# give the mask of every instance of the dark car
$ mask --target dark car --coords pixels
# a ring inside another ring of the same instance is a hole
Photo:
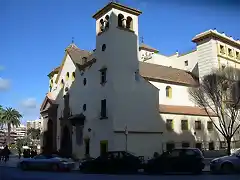
[[[195,148],[180,148],[178,149],[174,149],[170,151],[164,152],[163,154],[148,161],[143,170],[147,173],[160,173],[179,172],[188,172],[197,173],[195,174],[201,173],[205,166],[204,162],[204,158],[202,153],[199,149]]]
[[[210,169],[212,173],[222,173],[227,174],[231,173],[240,172],[240,149],[234,152],[229,156],[225,156],[213,159],[210,163]]]
[[[131,153],[123,151],[110,151],[100,156],[95,159],[87,160],[80,163],[79,168],[81,172],[88,173],[92,172],[93,173],[132,173],[137,172],[141,168],[142,162],[140,158],[136,156]]]

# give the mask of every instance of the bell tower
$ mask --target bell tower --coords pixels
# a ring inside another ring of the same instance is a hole
[[[111,76],[113,83],[118,82],[124,78],[126,79],[125,83],[126,83],[135,76],[135,73],[138,69],[139,44],[138,31],[138,17],[141,13],[141,11],[125,6],[115,2],[111,2],[92,16],[96,21],[96,52],[97,60],[104,66],[106,66],[109,71],[108,76]],[[123,86],[123,84],[113,84],[116,86]]]
[[[92,18],[96,19],[96,32],[97,36],[111,29],[119,28],[123,30],[127,30],[134,33],[138,36],[138,17],[141,13],[141,11],[125,6],[122,5],[118,3],[112,2],[111,2],[92,16],[94,17]]]

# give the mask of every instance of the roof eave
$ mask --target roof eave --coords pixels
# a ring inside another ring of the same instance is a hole
[[[160,53],[159,52],[158,50],[153,48],[139,47],[139,50],[145,50],[156,53]]]
[[[118,3],[112,2],[109,3],[104,7],[95,13],[92,17],[95,19],[99,19],[101,16],[109,11],[114,8],[115,9],[121,10],[131,14],[133,14],[137,16],[140,16],[138,15],[142,14],[142,12],[136,9],[125,6]]]

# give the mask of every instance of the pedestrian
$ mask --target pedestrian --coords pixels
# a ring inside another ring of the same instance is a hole
[[[34,156],[34,152],[32,148],[30,152],[30,157],[33,158]]]
[[[19,160],[21,157],[22,151],[21,153],[21,148],[18,148],[18,156]]]
[[[8,146],[7,144],[3,150],[4,161],[5,163],[9,160],[10,150],[9,151]]]
[[[3,149],[0,149],[0,162],[3,161],[3,156],[4,158],[3,153]]]

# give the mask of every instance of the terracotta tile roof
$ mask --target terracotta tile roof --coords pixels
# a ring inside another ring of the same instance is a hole
[[[66,54],[68,54],[72,60],[76,65],[76,66],[80,65],[80,66],[84,64],[85,59],[89,59],[88,58],[92,53],[88,51],[84,50],[80,50],[75,44],[71,44],[65,49],[66,53],[64,59],[61,64],[59,72],[55,82],[57,83],[60,77],[61,72],[64,64],[66,60]]]
[[[75,44],[71,44],[70,46],[66,48],[66,51],[74,62],[74,63],[78,64],[83,65],[84,63],[85,58],[89,58],[87,57],[91,55],[91,52],[84,50],[80,50]]]
[[[169,105],[165,105],[161,104],[160,103],[159,108],[160,113],[167,114],[175,114],[190,115],[203,116],[207,116],[207,114],[204,109],[198,108],[200,107],[188,106],[183,106]],[[213,114],[215,113],[211,113],[211,116],[217,116]]]
[[[53,69],[48,75],[49,77],[53,75],[58,73],[60,69],[60,65],[59,67]]]
[[[47,102],[50,102],[52,105],[54,102],[54,101],[52,97],[51,92],[48,92],[45,97],[43,102],[40,107],[40,111],[44,111],[45,109],[44,108]]]
[[[147,79],[151,81],[156,81],[166,83],[170,83],[182,85],[193,86],[197,86],[198,84],[198,80],[194,75],[189,72],[182,70],[174,68],[167,67],[165,66],[159,65],[143,62],[139,62],[139,69],[140,75]]]
[[[139,46],[139,50],[144,49],[142,50],[146,50],[152,52],[158,53],[159,51],[157,49],[150,47],[150,46],[143,43],[142,42]]]

